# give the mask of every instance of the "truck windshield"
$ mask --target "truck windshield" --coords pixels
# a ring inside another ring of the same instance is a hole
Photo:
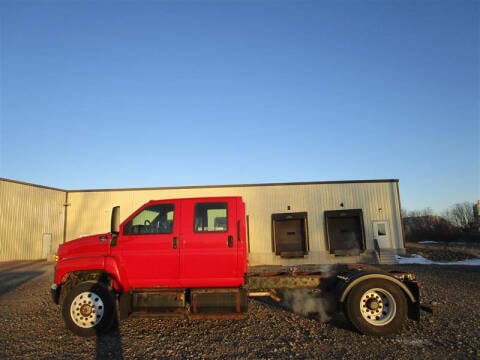
[[[124,235],[143,234],[160,234],[171,233],[173,229],[174,213],[174,204],[161,204],[159,205],[153,205],[144,209],[130,220],[124,227]]]

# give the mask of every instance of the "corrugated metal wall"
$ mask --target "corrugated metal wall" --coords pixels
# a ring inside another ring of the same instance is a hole
[[[58,246],[63,241],[64,217],[64,204],[66,192],[64,191],[0,179],[0,261],[15,260],[28,260],[46,258],[48,254],[55,253]]]
[[[141,205],[152,199],[161,199],[208,196],[242,196],[246,204],[249,221],[250,249],[249,262],[255,264],[335,263],[342,260],[329,254],[325,232],[324,211],[347,209],[362,209],[367,249],[373,250],[373,221],[383,220],[388,222],[392,249],[403,249],[403,240],[398,193],[398,184],[395,180],[381,182],[354,182],[291,184],[240,186],[121,190],[68,192],[67,240],[84,235],[109,231],[111,207],[120,204],[122,220]],[[309,245],[310,253],[303,259],[281,259],[272,252],[271,217],[272,213],[285,213],[287,212],[308,212]],[[345,257],[344,261],[353,261]]]
[[[55,253],[58,247],[64,240],[64,220],[66,217],[66,241],[85,235],[110,231],[110,213],[113,206],[120,205],[122,220],[141,205],[152,199],[160,199],[211,196],[242,196],[246,204],[249,226],[250,264],[276,264],[331,263],[342,261],[355,261],[355,259],[347,258],[340,259],[329,253],[325,231],[324,212],[329,210],[362,209],[367,250],[374,250],[373,221],[386,221],[390,231],[391,249],[404,249],[400,211],[400,204],[397,181],[386,180],[380,181],[283,184],[141,189],[120,190],[75,191],[70,192],[0,179],[0,261],[11,260],[37,259],[45,257],[45,247],[51,238],[51,253]],[[272,248],[271,222],[273,213],[308,212],[309,254],[303,259],[283,259],[275,255]]]

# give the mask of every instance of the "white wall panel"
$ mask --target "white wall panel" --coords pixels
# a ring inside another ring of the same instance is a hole
[[[65,195],[64,191],[0,179],[0,261],[42,259],[44,242],[51,237],[51,252],[55,252],[58,246],[63,240],[64,208]]]
[[[67,239],[72,239],[84,235],[109,231],[111,207],[120,204],[122,220],[141,205],[149,200],[158,199],[212,196],[242,196],[245,202],[249,223],[250,263],[275,264],[351,261],[357,260],[348,258],[342,259],[336,258],[328,252],[328,246],[325,234],[324,212],[330,210],[353,209],[362,209],[367,250],[373,250],[373,220],[386,220],[390,228],[392,249],[403,249],[403,244],[398,193],[398,183],[394,181],[384,181],[380,182],[352,182],[233,186],[147,189],[93,191],[70,192],[68,196]],[[272,252],[271,217],[272,213],[285,213],[288,212],[308,212],[309,243],[310,253],[303,259],[281,259]]]
[[[42,244],[51,237],[53,253],[64,240],[64,223],[66,207],[66,241],[85,235],[110,231],[110,213],[113,206],[120,205],[122,220],[144,203],[153,199],[160,199],[211,196],[242,196],[246,204],[246,210],[249,220],[249,232],[250,264],[288,264],[311,263],[332,263],[342,261],[355,261],[359,259],[334,257],[329,252],[325,231],[324,212],[330,210],[353,209],[362,209],[366,244],[367,250],[374,250],[373,221],[387,221],[390,232],[391,249],[402,251],[404,246],[400,211],[400,204],[397,181],[334,182],[318,183],[252,185],[206,187],[163,188],[145,189],[78,191],[65,191],[0,179],[0,260],[39,259],[44,251]],[[272,248],[271,221],[272,213],[308,212],[309,253],[304,259],[283,259],[275,255]]]

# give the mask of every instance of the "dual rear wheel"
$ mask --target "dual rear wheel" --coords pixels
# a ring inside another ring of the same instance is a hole
[[[390,281],[382,279],[369,279],[360,283],[353,288],[348,296],[345,306],[345,311],[348,318],[357,329],[362,333],[370,335],[379,336],[389,335],[398,332],[405,322],[407,315],[407,302],[406,297],[402,290],[396,285]]]

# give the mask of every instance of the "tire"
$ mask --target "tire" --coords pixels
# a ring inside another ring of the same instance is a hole
[[[86,337],[100,334],[111,329],[115,319],[115,303],[111,292],[101,283],[88,281],[81,283],[72,288],[66,296],[62,306],[62,312],[65,322],[67,328],[77,335]]]
[[[400,330],[405,322],[407,315],[407,306],[406,297],[402,290],[396,284],[384,279],[369,279],[360,283],[353,288],[348,296],[345,309],[347,317],[355,327],[359,331],[364,334],[376,336],[384,336],[396,333]]]

